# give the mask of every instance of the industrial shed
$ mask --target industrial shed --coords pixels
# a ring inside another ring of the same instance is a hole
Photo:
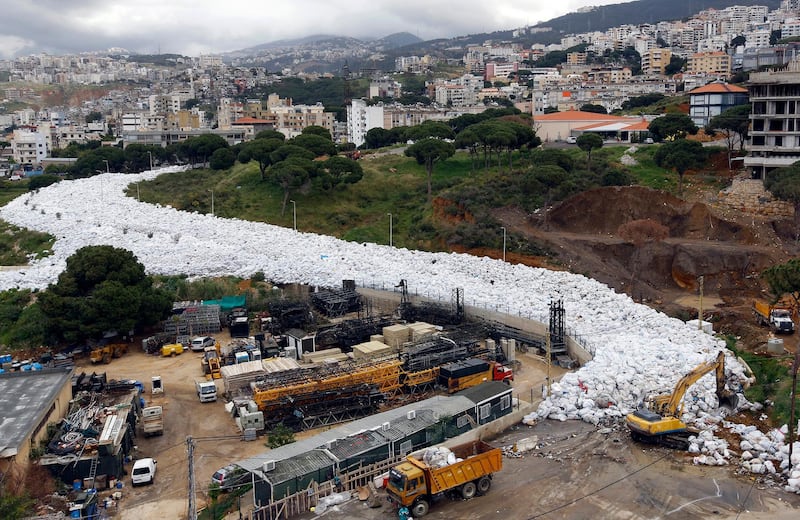
[[[466,397],[475,404],[473,413],[469,414],[476,420],[478,425],[486,424],[512,412],[512,387],[504,382],[496,381],[490,381],[464,390],[455,394]]]
[[[73,368],[55,369],[4,373],[0,374],[0,474],[11,474],[16,469],[25,470],[32,449],[38,447],[40,441],[45,440],[47,435],[47,424],[57,423],[66,415],[72,395],[71,381]]]
[[[462,395],[437,396],[342,425],[319,434],[269,451],[262,455],[235,463],[253,473],[254,505],[259,507],[307,488],[314,482],[325,482],[337,474],[395,456],[399,456],[432,445],[470,430],[477,424],[472,415],[477,414],[476,402]],[[495,392],[500,390],[504,393],[511,388],[501,383],[502,388],[492,385]]]

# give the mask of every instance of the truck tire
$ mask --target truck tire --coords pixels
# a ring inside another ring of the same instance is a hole
[[[463,499],[468,500],[472,498],[476,495],[477,489],[475,482],[467,482],[462,486],[461,490],[461,494]]]
[[[414,503],[411,509],[411,513],[414,518],[419,518],[425,516],[429,510],[429,506],[427,500],[421,499]]]
[[[491,486],[491,479],[487,476],[482,476],[477,482],[477,491],[479,495],[485,495],[490,490]]]

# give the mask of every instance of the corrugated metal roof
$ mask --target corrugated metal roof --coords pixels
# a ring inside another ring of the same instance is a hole
[[[334,462],[327,454],[320,450],[312,450],[285,460],[276,461],[275,468],[267,473],[268,480],[274,484],[295,478],[300,475],[304,475],[319,469],[331,466]]]
[[[309,438],[302,439],[290,444],[266,451],[263,454],[236,462],[236,464],[261,476],[261,468],[264,463],[269,460],[281,461],[296,457],[313,450],[324,448],[329,441],[333,441],[368,430],[379,428],[385,422],[402,424],[402,419],[407,417],[407,412],[414,410],[418,416],[431,417],[425,421],[432,420],[435,411],[441,416],[454,416],[474,408],[475,403],[462,395],[452,396],[435,396],[431,398],[344,424],[331,429]],[[389,441],[387,432],[383,432]]]
[[[373,430],[369,430],[340,439],[331,441],[327,447],[329,452],[341,461],[351,457],[371,451],[378,447],[387,445],[387,439],[382,436],[378,431]]]
[[[470,399],[473,403],[478,404],[497,397],[506,393],[512,393],[512,387],[505,383],[498,381],[488,381],[461,391],[455,395],[460,395]]]

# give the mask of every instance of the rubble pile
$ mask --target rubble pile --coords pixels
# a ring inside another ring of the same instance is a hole
[[[180,211],[170,207],[143,203],[123,194],[126,187],[139,181],[151,179],[177,168],[169,168],[138,174],[103,174],[87,179],[64,181],[19,197],[0,210],[0,218],[13,224],[52,234],[57,238],[51,256],[32,261],[28,268],[0,272],[0,290],[14,288],[45,288],[64,270],[67,258],[82,246],[109,244],[132,251],[150,274],[185,275],[197,277],[226,275],[249,277],[260,271],[274,283],[296,283],[324,287],[339,287],[342,280],[354,280],[359,287],[391,288],[404,278],[410,292],[436,299],[448,299],[453,288],[463,288],[466,304],[548,322],[550,302],[562,298],[571,332],[594,359],[552,386],[552,393],[525,422],[546,418],[560,420],[579,419],[595,424],[620,419],[635,409],[646,396],[671,392],[679,377],[725,348],[723,342],[677,319],[666,316],[584,276],[510,264],[489,258],[450,253],[430,253],[367,243],[357,243],[266,224]],[[698,380],[686,393],[683,420],[690,425],[704,424],[707,428],[719,422],[713,375]],[[743,367],[730,355],[725,364],[731,386],[737,390],[747,381]],[[698,456],[728,459],[721,443],[712,452],[705,437]],[[749,467],[760,469],[759,463],[750,462]]]

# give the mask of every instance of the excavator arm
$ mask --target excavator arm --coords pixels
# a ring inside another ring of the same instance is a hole
[[[679,380],[672,393],[651,398],[649,410],[639,410],[627,416],[627,423],[635,439],[647,442],[657,442],[672,447],[683,449],[688,447],[688,439],[689,432],[686,425],[680,420],[682,399],[689,388],[701,378],[712,371],[716,371],[716,393],[718,397],[720,406],[736,407],[736,395],[725,388],[724,365],[724,351],[720,351],[715,361],[706,362],[699,365]]]

